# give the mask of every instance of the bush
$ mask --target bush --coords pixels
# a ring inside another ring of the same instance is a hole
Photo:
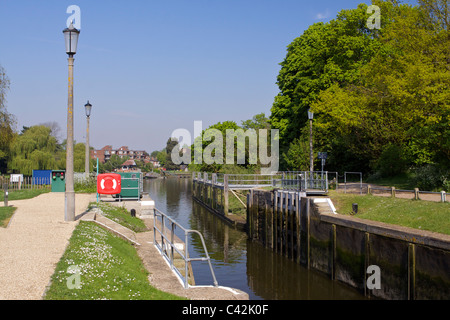
[[[450,170],[436,165],[429,164],[419,168],[415,169],[415,175],[414,182],[417,187],[422,190],[431,191],[435,190],[440,191],[443,189],[448,192],[450,191]]]
[[[395,145],[388,145],[384,150],[381,155],[378,161],[377,166],[378,171],[382,177],[388,177],[397,175],[405,172],[407,168],[407,161],[405,160],[404,153],[402,147]]]
[[[74,182],[74,191],[80,193],[97,193],[97,183],[95,178],[91,178],[87,180],[84,179],[80,180]]]

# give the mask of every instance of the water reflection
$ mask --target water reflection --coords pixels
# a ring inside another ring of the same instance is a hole
[[[158,209],[166,213],[185,227],[200,231],[204,237],[208,251],[211,257],[216,277],[220,285],[237,288],[248,293],[251,299],[289,300],[298,299],[364,299],[362,295],[354,289],[329,279],[327,276],[312,270],[308,270],[302,266],[252,241],[248,241],[245,233],[230,227],[191,199],[191,179],[172,179],[161,179],[145,180],[143,189],[148,192],[155,202]],[[207,263],[200,262],[193,265],[196,284],[212,284],[212,279]],[[203,251],[200,238],[192,236],[189,240],[189,251],[192,257],[202,256]],[[184,238],[182,234],[177,233],[178,236]]]

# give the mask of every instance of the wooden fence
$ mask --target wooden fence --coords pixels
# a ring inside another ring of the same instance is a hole
[[[450,196],[447,200],[447,194],[445,191],[437,192],[426,191],[422,191],[417,188],[413,190],[409,190],[397,189],[394,187],[387,188],[379,187],[375,187],[368,185],[367,188],[367,194],[382,196],[389,196],[393,197],[410,199],[421,200],[446,202],[450,201]]]
[[[4,191],[5,187],[10,191],[19,190],[45,189],[50,188],[51,183],[51,179],[47,178],[29,177],[21,177],[17,179],[13,180],[6,176],[0,176],[0,186]]]

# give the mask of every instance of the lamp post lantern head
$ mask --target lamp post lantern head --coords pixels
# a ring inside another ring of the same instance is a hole
[[[73,25],[73,23],[71,23],[69,27],[63,30],[64,35],[65,39],[66,53],[71,57],[76,54],[78,39],[80,31],[76,29]]]
[[[89,102],[89,100],[85,106],[86,115],[89,119],[91,112],[92,106]]]
[[[308,111],[308,118],[309,120],[313,120],[314,113],[309,110]]]

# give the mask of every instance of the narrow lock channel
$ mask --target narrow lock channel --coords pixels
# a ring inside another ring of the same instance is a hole
[[[210,256],[218,283],[221,285],[239,289],[248,293],[251,300],[305,300],[310,299],[319,300],[323,299],[330,300],[334,299],[345,300],[365,299],[363,295],[353,288],[330,279],[322,273],[308,269],[270,250],[255,242],[248,240],[246,233],[232,228],[193,200],[191,195],[192,181],[188,179],[152,179],[144,181],[144,191],[149,193],[157,208],[170,216],[186,228],[195,229],[202,233]],[[212,285],[212,279],[207,263],[195,262],[193,266],[195,280],[197,285]],[[201,256],[203,250],[199,239],[192,236],[189,240],[189,251],[191,256]]]

